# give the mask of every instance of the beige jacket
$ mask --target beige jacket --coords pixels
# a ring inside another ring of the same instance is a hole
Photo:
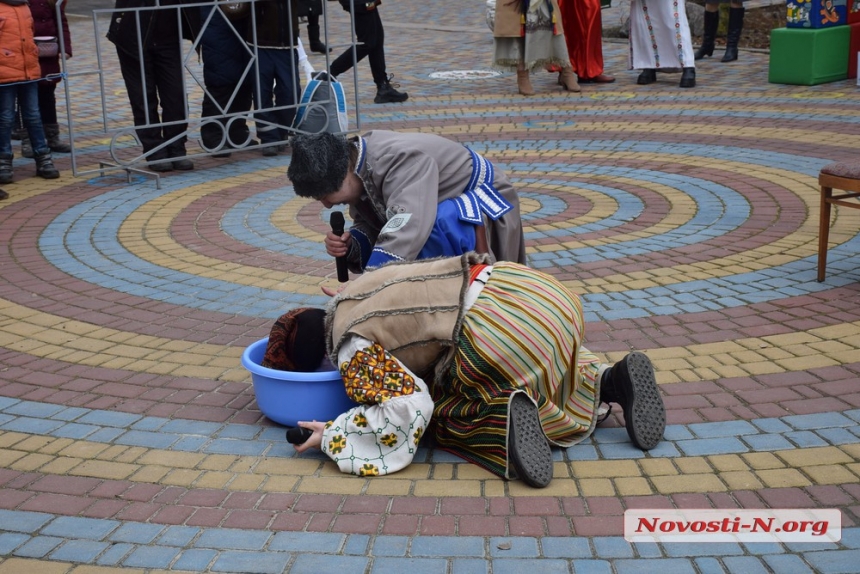
[[[497,0],[493,34],[494,37],[521,37],[521,15],[519,9],[519,4],[521,0]],[[563,34],[563,30],[561,12],[557,0],[550,0],[558,24],[556,27],[556,35]]]

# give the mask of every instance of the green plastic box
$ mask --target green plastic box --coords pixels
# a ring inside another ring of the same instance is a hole
[[[844,25],[817,29],[779,28],[771,31],[770,55],[768,81],[772,83],[798,85],[814,85],[846,79],[848,75],[848,68],[850,37],[850,26]]]

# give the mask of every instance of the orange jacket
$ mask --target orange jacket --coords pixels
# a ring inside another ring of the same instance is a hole
[[[41,72],[38,57],[38,51],[34,39],[34,22],[29,7],[25,4],[16,6],[0,3],[0,84],[33,80],[40,80]]]

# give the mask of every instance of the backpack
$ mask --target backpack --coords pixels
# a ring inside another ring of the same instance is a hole
[[[326,72],[322,71],[315,74],[303,91],[292,127],[297,130],[309,133],[342,133],[348,131],[348,118],[346,108],[346,100],[342,84]]]

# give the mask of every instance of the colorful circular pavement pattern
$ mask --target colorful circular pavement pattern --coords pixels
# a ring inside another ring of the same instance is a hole
[[[633,448],[614,414],[586,443],[555,452],[555,480],[544,490],[503,481],[448,454],[424,448],[411,468],[390,477],[367,479],[344,476],[322,456],[297,456],[279,427],[262,417],[239,357],[246,346],[266,335],[273,319],[290,306],[325,303],[319,286],[334,284],[334,265],[320,244],[328,216],[320,206],[295,197],[285,176],[288,153],[270,159],[250,150],[223,160],[201,157],[194,172],[173,172],[161,179],[95,171],[107,157],[108,136],[86,127],[101,117],[90,75],[69,78],[78,149],[74,178],[68,156],[58,156],[63,178],[53,181],[34,179],[30,161],[15,159],[16,179],[0,212],[0,573],[87,573],[143,571],[505,573],[536,567],[545,573],[857,572],[860,546],[860,210],[835,210],[826,282],[815,281],[818,228],[818,170],[831,161],[855,159],[860,145],[860,95],[852,79],[814,87],[767,84],[768,54],[744,52],[737,63],[701,62],[697,89],[679,90],[677,74],[661,74],[657,84],[641,88],[626,67],[626,44],[606,41],[607,71],[619,77],[615,85],[585,85],[581,94],[562,93],[552,74],[536,74],[537,97],[518,96],[512,74],[486,74],[492,47],[480,2],[473,7],[445,1],[384,4],[389,69],[411,96],[406,104],[376,106],[366,63],[358,67],[361,128],[435,132],[469,145],[508,171],[521,191],[530,262],[582,295],[587,314],[586,345],[613,362],[633,348],[646,352],[656,365],[669,420],[665,442],[647,454]],[[621,535],[625,508],[681,508],[839,508],[842,512],[842,541],[813,544],[630,544]],[[94,66],[96,38],[91,20],[75,19],[75,72]],[[105,76],[108,95],[122,94],[116,68]],[[340,11],[330,14],[330,36],[345,29]],[[109,113],[113,122],[129,115],[121,107]]]

